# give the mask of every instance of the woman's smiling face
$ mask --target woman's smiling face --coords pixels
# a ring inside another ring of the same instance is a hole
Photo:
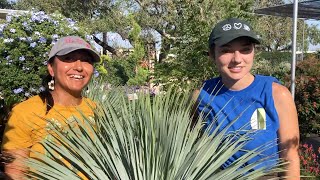
[[[236,81],[241,80],[246,78],[249,73],[250,75],[250,71],[253,65],[254,57],[254,43],[251,42],[249,38],[245,37],[241,37],[234,40],[226,44],[219,47],[215,47],[214,52],[215,62],[218,68],[223,79],[232,81]]]
[[[89,82],[93,73],[93,59],[89,52],[85,50],[77,50],[62,56],[55,56],[52,63],[48,63],[48,70],[51,76],[54,77],[55,83],[54,87],[56,92],[63,91],[68,92],[74,94],[81,94],[82,90]]]

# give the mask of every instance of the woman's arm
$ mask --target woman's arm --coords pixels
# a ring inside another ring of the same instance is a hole
[[[31,135],[32,127],[30,123],[30,119],[26,118],[28,114],[22,110],[24,109],[17,106],[12,110],[5,128],[2,141],[2,147],[1,147],[4,157],[8,159],[8,163],[5,164],[5,171],[6,175],[12,179],[22,179],[26,168],[24,164],[24,160],[29,156],[30,151],[29,149],[32,145]]]
[[[3,152],[4,156],[8,157],[8,158],[12,159],[12,161],[8,163],[5,164],[5,172],[7,176],[7,179],[24,179],[25,175],[23,174],[26,172],[26,168],[24,164],[24,160],[29,156],[29,150],[25,149],[21,149],[19,150],[4,150]]]
[[[300,179],[300,164],[298,151],[299,145],[299,129],[297,111],[291,94],[287,88],[274,82],[272,87],[273,93],[273,97],[275,105],[279,118],[279,128],[278,135],[279,137],[280,157],[289,162],[287,166],[287,172],[285,172],[285,176],[289,179]]]

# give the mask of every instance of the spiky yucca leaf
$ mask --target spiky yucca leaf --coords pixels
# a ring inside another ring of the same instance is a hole
[[[216,131],[209,135],[207,131],[203,133],[201,119],[192,130],[190,123],[190,114],[192,104],[189,99],[190,92],[179,92],[172,89],[163,94],[152,97],[140,93],[137,100],[130,101],[120,88],[106,91],[93,85],[90,90],[89,96],[98,103],[95,112],[95,126],[84,116],[85,122],[76,118],[79,128],[65,128],[63,132],[57,127],[54,131],[55,135],[55,141],[51,142],[45,140],[42,144],[52,157],[42,156],[41,160],[29,159],[28,165],[32,171],[29,176],[36,179],[80,179],[84,177],[95,180],[116,179],[125,180],[129,179],[144,180],[203,179],[225,180],[234,179],[255,179],[266,174],[266,172],[276,171],[280,169],[267,169],[271,167],[260,167],[253,172],[249,170],[260,165],[261,161],[242,167],[247,161],[263,151],[263,147],[249,152],[225,169],[220,169],[222,164],[245,145],[250,139],[251,132],[230,134],[226,135],[227,128],[220,132]],[[64,161],[71,162],[72,168],[68,166]]]

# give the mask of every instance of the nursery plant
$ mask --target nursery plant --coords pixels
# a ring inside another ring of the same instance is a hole
[[[303,137],[312,134],[320,135],[320,70],[319,72],[320,64],[320,60],[315,58],[310,58],[302,61],[297,64],[296,87],[295,100],[298,112],[299,122],[300,131]]]
[[[305,143],[301,145],[300,144],[299,152],[301,168],[301,174],[304,178],[302,179],[320,179],[320,146],[318,150],[314,149],[314,147],[310,144]]]
[[[31,171],[27,174],[29,178],[38,179],[90,179],[94,180],[105,179],[167,180],[178,179],[212,179],[216,180],[223,179],[255,179],[266,174],[281,171],[280,165],[269,167],[258,166],[263,162],[259,161],[252,164],[244,166],[247,161],[261,152],[263,148],[258,148],[253,151],[249,151],[243,156],[225,169],[220,169],[221,165],[248,142],[253,132],[226,134],[226,129],[220,132],[215,131],[210,134],[202,128],[202,121],[203,115],[200,115],[197,123],[191,127],[191,109],[194,103],[189,97],[190,91],[169,88],[167,92],[154,96],[147,94],[138,94],[138,98],[134,100],[128,100],[124,90],[120,87],[107,88],[101,83],[93,82],[85,94],[96,102],[95,115],[94,121],[84,116],[82,120],[75,118],[77,128],[71,125],[62,128],[52,123],[54,141],[45,140],[41,143],[52,156],[39,155],[40,159],[28,159],[27,163]]]

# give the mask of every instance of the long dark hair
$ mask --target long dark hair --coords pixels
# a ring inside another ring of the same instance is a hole
[[[42,79],[42,85],[45,89],[45,90],[39,93],[40,99],[41,97],[42,102],[46,104],[46,115],[49,112],[54,105],[54,101],[51,93],[50,92],[51,90],[49,89],[48,82],[49,82],[54,78],[49,74],[45,76]],[[53,61],[54,57],[53,57],[47,62],[51,64],[53,63]]]

